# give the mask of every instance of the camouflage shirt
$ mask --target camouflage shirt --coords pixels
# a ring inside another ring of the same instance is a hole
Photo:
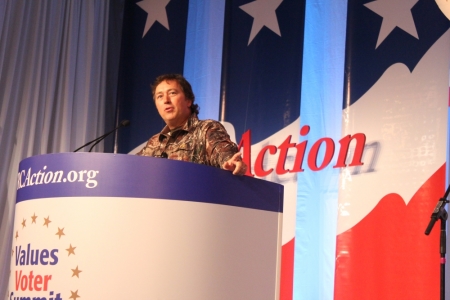
[[[159,157],[167,157],[168,159],[188,161],[217,167],[221,168],[222,164],[232,157],[238,150],[237,145],[230,140],[230,138],[222,124],[213,120],[200,120],[193,113],[186,123],[181,127],[171,130],[166,125],[161,132],[150,138],[146,145],[137,155]]]

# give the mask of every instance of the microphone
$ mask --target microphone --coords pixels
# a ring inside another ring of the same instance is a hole
[[[114,132],[118,130],[119,128],[128,126],[130,125],[130,121],[128,120],[122,120],[118,126],[109,132],[89,142],[73,151],[74,152],[76,152],[85,147],[91,144],[93,144],[89,150],[89,152],[91,152],[94,146],[104,139],[109,135]]]
[[[162,158],[168,158],[168,154],[165,152],[160,153],[162,154],[156,155],[153,157]]]

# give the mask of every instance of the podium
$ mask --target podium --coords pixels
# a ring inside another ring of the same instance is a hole
[[[139,156],[91,153],[62,153],[36,156],[25,159],[20,163],[17,181],[17,193],[8,299],[19,299],[25,297],[50,300],[69,299],[205,299],[246,299],[279,299],[279,289],[283,195],[283,185],[243,176],[234,176],[230,172],[207,166],[186,162]]]

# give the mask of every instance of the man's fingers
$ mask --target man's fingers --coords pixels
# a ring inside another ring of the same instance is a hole
[[[234,175],[244,175],[246,173],[247,167],[242,161],[238,162],[237,162],[235,166],[236,166],[234,171],[233,172]]]
[[[240,158],[241,154],[242,153],[238,152],[234,154],[231,159],[233,161],[242,161],[241,156]]]
[[[241,153],[237,152],[227,161],[223,164],[222,168],[231,171],[235,175],[244,175],[246,172],[247,167],[243,161],[242,162]]]

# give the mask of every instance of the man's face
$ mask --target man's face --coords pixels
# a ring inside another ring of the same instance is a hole
[[[155,103],[158,111],[160,115],[167,125],[171,129],[182,126],[186,122],[189,117],[191,113],[190,107],[193,101],[186,99],[184,92],[176,80],[170,80],[161,82],[156,88],[155,91]]]

